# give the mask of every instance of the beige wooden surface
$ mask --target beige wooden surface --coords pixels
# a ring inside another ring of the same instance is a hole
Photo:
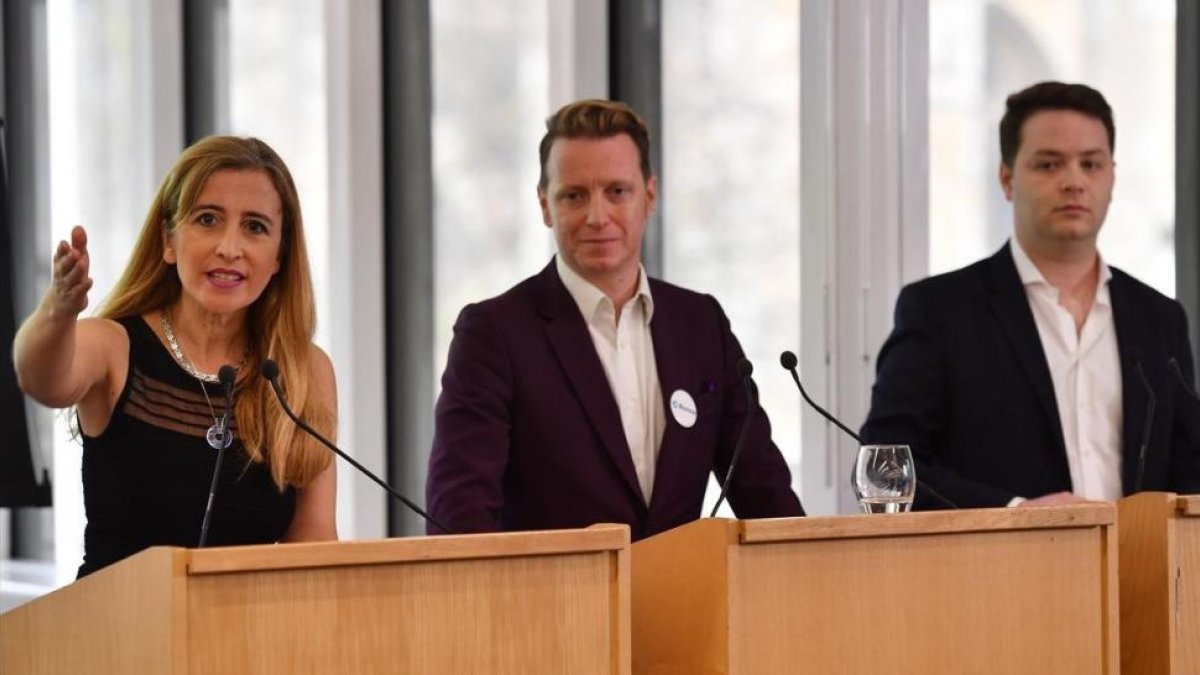
[[[1200,495],[1179,496],[1174,522],[1179,570],[1176,584],[1178,608],[1177,612],[1176,638],[1179,672],[1191,675],[1200,675]]]
[[[861,673],[874,675],[890,673],[1116,673],[1119,665],[1115,517],[1113,506],[1099,504],[1056,508],[966,510],[950,512],[754,521],[704,520],[633,545],[634,673]]]
[[[183,591],[186,556],[185,550],[161,548],[147,551],[121,564],[107,568],[32,602],[0,615],[0,673],[31,675],[99,673],[157,673],[186,672],[185,606],[172,604],[170,599]]]
[[[1121,628],[1121,671],[1128,675],[1155,674],[1200,674],[1200,495],[1179,496],[1169,493],[1141,493],[1121,500],[1119,504]]]
[[[911,534],[941,534],[1109,525],[1113,523],[1113,507],[1102,503],[1088,503],[1066,508],[976,509],[937,511],[897,514],[882,514],[841,517],[743,520],[741,538],[744,543],[803,540],[881,537],[893,537]]]
[[[415,537],[378,540],[289,544],[286,555],[279,555],[280,546],[251,546],[190,550],[188,568],[192,574],[231,571],[245,571],[339,565],[370,564],[382,558],[392,562],[475,559],[610,551],[620,549],[627,539],[625,526],[599,525],[591,528],[533,533],[515,532],[461,536]]]
[[[197,674],[286,673],[630,673],[629,528],[606,525],[580,530],[200,550],[151,549],[26,606],[28,617],[10,623],[11,612],[1,616],[5,649],[21,659],[2,672],[108,672]],[[46,656],[54,651],[75,651],[74,636],[54,624],[85,609],[77,623],[113,652],[138,654],[136,667],[89,668],[87,659],[66,661]],[[113,622],[131,624],[127,640],[112,644]],[[123,602],[148,611],[122,619],[119,608]],[[24,668],[33,660],[46,665],[41,671]],[[36,633],[35,644],[20,644]]]
[[[738,532],[732,521],[717,519],[704,519],[641,541],[632,547],[632,616],[633,672],[678,675],[701,675],[722,672],[729,643],[728,624],[728,595],[722,591],[730,574],[730,551],[737,543]]]

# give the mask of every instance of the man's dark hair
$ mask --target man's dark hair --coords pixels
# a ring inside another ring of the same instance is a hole
[[[1049,81],[1036,84],[1009,96],[1006,102],[1006,111],[999,124],[1001,158],[1005,166],[1012,167],[1021,142],[1021,127],[1031,115],[1044,110],[1064,110],[1075,111],[1099,120],[1106,128],[1111,153],[1115,151],[1115,130],[1111,107],[1100,92],[1083,84],[1071,84]]]
[[[624,134],[631,138],[638,150],[640,167],[644,179],[648,181],[652,174],[650,163],[650,140],[648,127],[643,119],[625,103],[606,100],[593,99],[577,101],[561,108],[546,120],[547,131],[540,143],[539,151],[540,167],[539,188],[545,189],[548,183],[546,168],[550,151],[554,141],[559,138],[573,138],[604,139]]]

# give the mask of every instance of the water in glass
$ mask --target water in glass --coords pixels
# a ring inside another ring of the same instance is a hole
[[[916,486],[915,467],[909,446],[904,445],[865,445],[860,448],[852,479],[852,483],[860,505],[866,513],[897,513],[907,511],[911,508]]]

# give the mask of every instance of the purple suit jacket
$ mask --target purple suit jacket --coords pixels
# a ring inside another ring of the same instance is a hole
[[[652,279],[650,284],[655,306],[651,329],[664,405],[677,388],[688,392],[696,402],[698,416],[694,427],[682,428],[668,410],[650,505],[643,500],[615,401],[583,318],[552,264],[493,300],[467,306],[458,318],[436,410],[435,432],[426,488],[427,505],[432,517],[461,533],[585,527],[597,523],[626,523],[634,541],[698,519],[710,470],[723,480],[746,409],[745,394],[734,367],[743,354],[716,299]],[[804,510],[791,488],[788,466],[771,440],[769,422],[758,406],[727,498],[741,518],[801,516]]]

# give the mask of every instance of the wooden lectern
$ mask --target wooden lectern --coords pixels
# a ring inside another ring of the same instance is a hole
[[[746,521],[703,519],[633,545],[633,673],[658,675],[813,673],[912,674],[946,673],[1115,674],[1119,667],[1115,507],[1107,503],[1060,507],[997,509]]]
[[[1148,492],[1121,499],[1119,506],[1120,605],[1121,609],[1121,666],[1124,674],[1200,674],[1200,495],[1178,496],[1170,493]]]
[[[121,673],[189,675],[255,673],[581,673],[628,674],[630,666],[629,531],[623,524],[575,530],[203,549],[152,548],[0,616],[0,673]]]

